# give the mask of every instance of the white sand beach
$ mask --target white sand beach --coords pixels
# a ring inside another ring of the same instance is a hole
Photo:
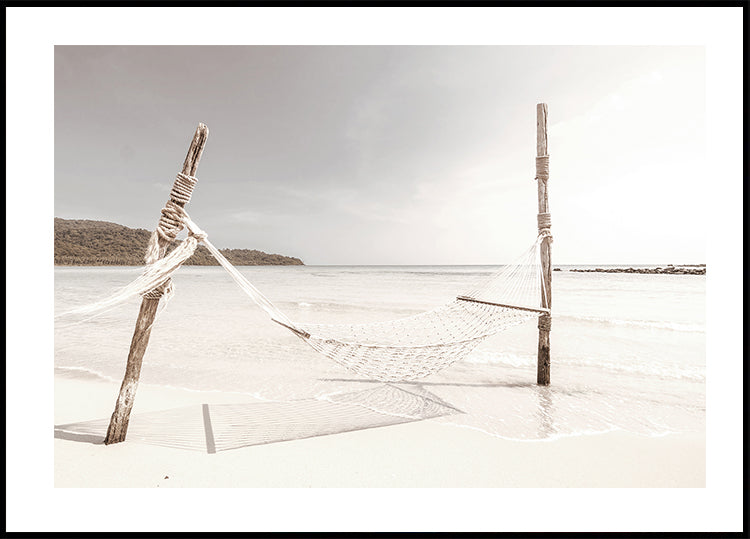
[[[240,448],[211,454],[204,452],[130,441],[109,446],[87,440],[63,439],[56,433],[54,487],[702,487],[706,484],[706,438],[695,435],[673,435],[649,437],[620,432],[562,438],[551,441],[508,441],[471,429],[426,420],[410,423]],[[109,417],[117,394],[118,384],[99,381],[81,381],[57,376],[55,380],[55,425]],[[201,403],[214,404],[248,402],[248,394],[195,392],[140,384],[133,415]]]
[[[593,11],[485,10],[371,10],[346,13],[263,8],[256,12],[213,10],[8,9],[7,167],[6,532],[16,532],[545,532],[735,532],[744,530],[744,406],[742,194],[742,20],[739,9]],[[358,380],[268,320],[216,268],[181,268],[175,298],[160,316],[146,355],[127,441],[106,447],[101,441],[119,389],[138,305],[129,305],[91,321],[52,321],[59,312],[100,300],[136,277],[136,267],[52,268],[53,217],[93,219],[152,229],[197,121],[209,124],[212,134],[198,174],[202,181],[188,210],[218,246],[259,249],[300,257],[308,265],[293,269],[247,267],[241,272],[297,322],[316,324],[356,324],[392,320],[433,309],[526,245],[551,211],[555,242],[550,386],[536,386],[537,325],[519,326],[486,341],[473,355],[407,389],[437,394],[426,418],[377,423],[371,409],[339,431],[310,436],[316,423],[303,415],[284,441],[251,445],[294,415],[281,407],[265,421],[246,411],[283,404],[323,396],[323,407],[349,406],[324,399],[342,388],[379,390],[372,380]],[[569,264],[658,265],[708,263],[707,276],[601,274],[566,271]],[[544,183],[535,176],[534,135],[533,104],[549,102],[550,206],[536,205]],[[143,44],[208,46],[155,48]],[[235,438],[219,438],[229,425]]]

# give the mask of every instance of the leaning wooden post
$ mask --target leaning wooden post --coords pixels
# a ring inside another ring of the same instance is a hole
[[[105,445],[125,441],[131,412],[139,380],[143,357],[145,353],[161,296],[169,284],[165,284],[144,296],[141,305],[130,347],[125,374],[105,438]],[[167,207],[171,204],[183,208],[189,200],[195,182],[194,178],[208,135],[208,127],[200,122],[195,132],[182,168],[183,179],[179,177],[175,180]],[[157,259],[163,256],[167,246],[175,238],[160,234],[156,246],[158,250]],[[169,211],[165,207],[158,226],[162,226],[163,219],[170,220]],[[178,228],[173,228],[175,235],[181,226],[175,223]]]
[[[539,103],[536,108],[537,114],[537,142],[536,175],[538,190],[538,230],[540,234],[547,232],[540,245],[540,253],[542,277],[542,293],[541,304],[543,308],[551,309],[552,290],[551,285],[552,274],[551,259],[551,247],[552,239],[550,231],[551,225],[548,196],[549,162],[547,139],[547,104]],[[538,356],[537,383],[541,385],[550,385],[550,345],[551,313],[539,315],[538,324],[539,333],[538,342]]]

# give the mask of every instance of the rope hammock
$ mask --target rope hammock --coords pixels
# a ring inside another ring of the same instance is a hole
[[[182,207],[168,202],[148,247],[146,257],[147,264],[139,277],[117,293],[107,299],[71,312],[85,314],[111,307],[138,295],[156,299],[173,291],[171,276],[195,251],[199,243],[203,244],[249,298],[268,314],[271,319],[292,332],[318,352],[357,373],[383,381],[405,381],[424,377],[443,369],[466,356],[483,341],[498,332],[549,312],[541,307],[545,288],[539,249],[542,239],[551,235],[548,228],[549,214],[539,214],[546,225],[530,248],[515,261],[447,304],[416,315],[382,323],[337,325],[319,324],[299,324],[292,321],[242,275],[208,239],[207,234],[193,222]],[[183,227],[188,229],[188,238],[163,258],[158,258]],[[177,184],[194,183],[195,178],[179,174]]]

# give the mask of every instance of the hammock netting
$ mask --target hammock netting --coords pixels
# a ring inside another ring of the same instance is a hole
[[[445,305],[416,315],[387,322],[339,325],[321,324],[299,324],[292,321],[246,279],[207,238],[206,234],[183,212],[182,219],[189,232],[188,238],[166,256],[147,265],[141,276],[116,294],[96,304],[77,309],[76,313],[92,313],[120,303],[137,295],[153,296],[154,290],[171,293],[171,276],[194,252],[201,241],[246,294],[276,322],[290,330],[321,354],[361,375],[384,381],[403,381],[417,379],[434,373],[465,357],[484,340],[498,332],[550,312],[541,307],[544,288],[538,247],[546,234],[540,234],[532,246],[519,258]]]

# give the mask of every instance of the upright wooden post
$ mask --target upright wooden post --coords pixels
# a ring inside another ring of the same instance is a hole
[[[141,305],[130,347],[125,374],[111,419],[105,439],[105,444],[111,444],[124,441],[126,436],[131,412],[139,380],[143,357],[147,347],[160,298],[160,294],[155,294],[159,297],[150,297],[144,296]],[[189,176],[195,176],[200,159],[205,146],[208,134],[208,127],[200,122],[195,132],[182,168],[182,173]],[[185,202],[172,197],[170,201],[184,208]]]
[[[547,104],[539,103],[536,108],[537,114],[537,161],[536,171],[538,190],[538,230],[541,234],[545,230],[550,231],[551,226],[548,197],[549,161],[547,139]],[[539,336],[538,341],[538,356],[537,383],[541,385],[550,385],[550,345],[551,313],[540,315],[538,321]],[[552,301],[552,294],[551,281],[552,277],[551,256],[551,249],[552,237],[550,233],[543,238],[540,247],[541,268],[543,277],[542,284],[542,307],[551,309]]]

